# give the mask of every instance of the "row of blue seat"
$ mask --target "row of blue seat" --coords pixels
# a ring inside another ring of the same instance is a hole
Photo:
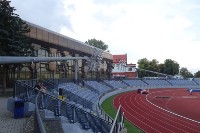
[[[86,88],[82,88],[76,84],[74,83],[62,83],[64,84],[59,84],[59,88],[62,88],[64,90],[64,94],[68,100],[73,101],[82,105],[87,108],[94,110],[95,107],[93,105],[98,102],[98,94],[97,94]]]
[[[104,80],[102,81],[108,84],[109,85],[113,87],[111,88],[123,88],[129,86],[121,81],[117,80]]]
[[[172,85],[177,86],[191,86],[191,85],[195,86],[200,85],[200,79],[198,83],[197,81],[195,82],[194,80],[182,79],[166,79],[168,80],[162,79],[142,79],[144,80],[140,79],[136,79],[138,80],[122,80],[126,83],[131,86],[174,86]]]
[[[99,95],[103,95],[102,94],[111,90],[113,90],[111,88],[102,83],[95,81],[85,81],[85,85],[89,88],[93,90],[95,91],[93,92],[97,92]]]

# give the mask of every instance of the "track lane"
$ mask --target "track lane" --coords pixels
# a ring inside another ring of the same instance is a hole
[[[191,121],[185,119],[177,116],[173,114],[160,109],[154,106],[153,108],[152,105],[146,101],[146,98],[142,98],[140,97],[141,101],[137,100],[137,102],[142,103],[141,106],[142,109],[148,111],[153,117],[157,117],[160,120],[165,121],[166,125],[164,126],[171,126],[167,128],[169,128],[176,132],[199,132],[200,128],[198,123],[195,123]]]
[[[154,92],[149,95],[147,95],[147,100],[153,104],[155,104],[160,107],[167,110],[183,116],[187,118],[200,123],[200,116],[199,111],[200,113],[200,107],[198,106],[196,106],[200,104],[200,97],[199,93],[194,93],[191,95],[185,90],[187,89],[180,90],[182,89],[178,89],[178,91],[175,91],[171,89],[172,90],[168,90],[168,94],[170,92],[174,94],[168,99],[168,101],[167,103],[165,98],[163,101],[163,103],[159,102],[163,99],[159,98],[153,98],[157,95],[161,95],[159,96],[165,95],[166,91],[158,91]]]
[[[123,99],[125,99],[126,103],[123,103],[121,99],[120,98],[121,104],[122,104],[126,107],[125,108],[129,110],[129,113],[131,113],[135,115],[135,116],[141,120],[147,124],[145,125],[149,125],[148,127],[144,127],[143,130],[146,132],[150,132],[149,129],[149,127],[154,129],[160,132],[164,132],[168,133],[177,131],[181,132],[179,131],[181,130],[177,130],[173,131],[172,128],[173,127],[167,126],[166,127],[166,122],[159,119],[140,109],[139,104],[136,103],[138,102],[133,102],[135,103],[131,104],[133,100],[136,101],[131,97],[136,98],[138,96],[137,92],[135,96],[134,97],[132,93],[128,94],[126,94],[128,95],[123,97],[127,97]],[[126,104],[127,102],[129,104]],[[183,129],[182,132],[184,132]],[[129,107],[131,106],[132,108]],[[164,124],[165,126],[163,126]],[[140,97],[140,94],[139,95]]]
[[[122,108],[125,113],[125,117],[132,123],[146,132],[200,132],[199,125],[200,124],[196,123],[195,122],[193,126],[193,122],[180,118],[179,117],[160,109],[154,106],[146,101],[145,95],[141,95],[136,93],[137,92],[127,92],[129,93],[124,93],[117,96],[115,98],[113,102],[114,106],[117,107],[121,104]]]
[[[131,110],[130,112],[131,108],[130,106],[126,106],[128,105],[124,99],[127,99],[125,98],[129,95],[122,96],[121,98],[121,94],[120,96],[114,97],[120,100],[114,100],[114,106],[117,106],[117,108],[120,104],[124,106],[122,106],[122,111],[124,112],[125,116],[128,120],[129,121],[133,124],[140,128],[141,129],[146,132],[147,128],[149,132],[156,133],[161,133],[160,131],[154,128],[150,125],[146,123],[143,119],[143,116],[136,112],[131,112]],[[115,101],[119,101],[120,102],[115,102]]]
[[[179,127],[182,126],[182,125],[177,126],[178,122],[173,119],[173,120],[168,118],[168,115],[166,118],[166,112],[164,112],[164,113],[159,110],[161,109],[157,110],[157,109],[152,110],[150,109],[148,104],[144,103],[144,101],[142,101],[146,98],[143,96],[144,97],[138,96],[131,100],[134,100],[134,103],[131,104],[133,104],[137,103],[138,107],[142,112],[147,114],[149,118],[154,119],[154,121],[155,121],[161,125],[165,125],[163,126],[167,129],[170,129],[171,132],[183,132],[181,133],[188,132],[183,129],[184,125],[183,127]]]

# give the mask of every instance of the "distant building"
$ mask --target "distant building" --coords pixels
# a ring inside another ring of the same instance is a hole
[[[129,78],[133,78],[137,77],[137,72],[135,68],[136,68],[136,64],[127,64],[127,54],[123,54],[121,55],[113,55],[113,65],[112,76],[114,77],[118,77],[125,78],[125,77]]]

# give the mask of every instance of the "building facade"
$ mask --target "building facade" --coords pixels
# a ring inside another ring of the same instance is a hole
[[[124,54],[120,55],[113,55],[113,66],[112,75],[113,77],[126,78],[124,77],[129,78],[133,78],[137,77],[137,72],[135,68],[136,68],[136,64],[127,64],[127,54]]]
[[[24,80],[29,79],[36,79],[40,78],[44,79],[49,78],[65,78],[73,81],[75,74],[75,63],[79,64],[78,65],[78,79],[87,79],[106,78],[110,78],[112,69],[111,69],[113,58],[112,54],[107,52],[103,52],[100,67],[94,71],[88,71],[88,61],[83,59],[76,62],[75,60],[60,61],[46,62],[31,63],[13,64],[9,64],[7,74],[7,78],[11,80],[24,79]],[[35,57],[89,57],[93,55],[95,51],[94,47],[79,41],[71,38],[49,30],[34,24],[27,22],[30,28],[30,32],[25,35],[30,38],[30,40],[34,50],[33,52]],[[3,65],[0,65],[0,73],[4,74],[3,73]]]

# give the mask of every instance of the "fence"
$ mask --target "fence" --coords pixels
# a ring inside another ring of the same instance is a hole
[[[31,80],[27,81],[16,81],[15,86],[14,96],[24,99],[24,101],[33,102],[34,102],[36,106],[35,113],[35,132],[45,132],[44,126],[41,118],[39,109],[44,109],[50,111],[51,113],[52,111],[54,116],[61,116],[61,115],[65,117],[69,120],[70,123],[74,123],[79,122],[83,129],[90,129],[94,132],[103,132],[107,133],[110,132],[111,127],[115,122],[113,133],[117,133],[119,128],[118,124],[110,118],[107,114],[102,111],[101,110],[102,117],[100,117],[94,112],[81,106],[76,104],[76,103],[65,102],[65,101],[59,99],[52,94],[41,94],[39,93],[36,98],[35,96],[34,87],[32,87],[36,84],[36,80]],[[51,83],[55,88],[55,84],[58,84],[53,82]],[[59,83],[61,81],[55,81]],[[47,83],[50,82],[49,80]]]
[[[39,107],[40,104],[39,104],[41,100],[41,95],[43,94],[39,93],[38,94],[35,99],[35,105],[34,120],[34,132],[37,133],[46,133],[46,131],[41,117],[39,109],[40,105]]]
[[[121,109],[121,105],[120,105],[117,111],[114,121],[113,120],[112,126],[110,132],[111,133],[119,133],[119,131],[121,131],[124,127],[124,112],[122,113]]]

